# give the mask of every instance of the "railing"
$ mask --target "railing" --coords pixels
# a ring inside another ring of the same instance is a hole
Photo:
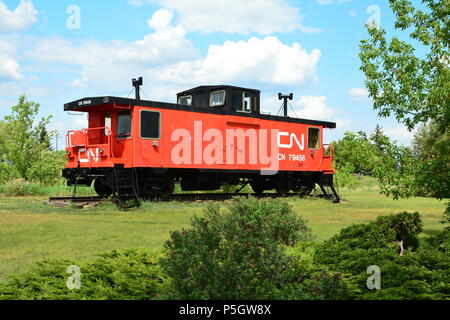
[[[113,156],[112,145],[112,130],[108,127],[99,127],[97,128],[89,128],[76,131],[77,130],[72,130],[67,132],[66,139],[66,144],[67,148],[83,148],[87,151],[89,149],[97,147],[103,147],[102,150],[107,149],[108,150],[101,155],[109,157]],[[100,131],[100,135],[92,136],[92,132],[96,131]],[[104,137],[108,138],[106,143],[102,143],[102,138]],[[91,141],[97,138],[99,143],[94,143]]]

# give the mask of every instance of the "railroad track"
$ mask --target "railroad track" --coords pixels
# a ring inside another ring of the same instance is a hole
[[[204,193],[202,194],[174,194],[169,197],[162,199],[153,199],[156,201],[166,202],[175,201],[185,202],[204,201],[218,201],[229,200],[239,196],[243,197],[268,198],[290,198],[300,195],[296,193],[290,193],[283,196],[276,193],[251,194],[239,193]],[[100,202],[105,199],[98,197],[50,197],[46,204],[60,206],[67,206],[72,205],[86,206],[96,204]]]
[[[297,196],[299,196],[299,194],[294,193],[283,196],[276,193],[251,194],[239,193],[208,193],[206,194],[174,194],[168,198],[159,200],[164,202],[171,201],[200,201],[217,200],[215,201],[222,200],[229,200],[239,196],[241,197],[270,198],[287,198]]]

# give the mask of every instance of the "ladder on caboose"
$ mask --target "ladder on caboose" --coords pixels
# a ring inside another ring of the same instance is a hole
[[[138,180],[136,168],[126,169],[120,168],[115,166],[113,169],[113,176],[114,184],[113,197],[116,204],[120,207],[125,208],[134,207],[138,207],[141,205]]]

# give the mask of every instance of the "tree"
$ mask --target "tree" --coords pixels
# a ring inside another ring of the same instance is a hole
[[[448,138],[448,129],[450,118],[450,5],[449,0],[422,0],[425,10],[415,8],[409,0],[390,0],[390,5],[396,16],[395,28],[404,31],[410,30],[410,38],[417,44],[417,48],[395,36],[388,42],[386,31],[380,27],[368,25],[369,39],[361,41],[360,49],[361,69],[366,77],[366,86],[373,101],[373,107],[381,117],[395,116],[398,122],[404,125],[410,130],[427,123],[433,123],[435,138],[426,140],[427,149],[433,150],[431,154],[414,157],[410,150],[391,145],[392,152],[401,164],[401,168],[396,171],[386,171],[382,184],[388,195],[392,190],[396,196],[403,197],[426,194],[440,199],[450,197],[449,177],[448,173],[450,168]],[[385,157],[381,167],[393,167],[391,157]],[[423,56],[416,52],[419,47],[427,52]]]
[[[336,169],[351,168],[352,173],[371,175],[373,167],[374,159],[377,155],[377,151],[367,137],[366,133],[361,131],[356,133],[350,132],[345,132],[344,137],[340,140],[336,142],[333,142],[334,152],[335,153],[334,158],[336,162]]]
[[[6,124],[4,121],[0,121],[0,163],[2,160],[6,160],[4,159],[5,149],[5,145],[8,138]]]
[[[370,136],[369,140],[373,143],[376,148],[380,153],[384,153],[386,150],[386,148],[385,141],[387,137],[382,130],[382,128],[378,123]]]
[[[50,135],[47,133],[46,128],[52,116],[42,118],[38,123],[36,118],[39,111],[40,105],[32,101],[27,101],[24,94],[19,99],[18,104],[12,107],[12,111],[11,115],[5,117],[5,125],[7,134],[10,138],[6,139],[3,144],[4,158],[13,163],[15,168],[21,177],[27,180],[32,180],[30,173],[30,169],[43,158],[45,152],[48,152],[48,146],[50,143]]]

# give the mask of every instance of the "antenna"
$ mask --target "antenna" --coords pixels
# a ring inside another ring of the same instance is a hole
[[[132,85],[135,89],[135,94],[136,100],[140,100],[140,86],[144,85],[143,84],[143,77],[139,77],[138,79],[132,79]]]
[[[287,117],[288,117],[288,100],[293,100],[293,93],[291,93],[288,95],[280,93],[278,95],[278,99],[281,100],[283,100],[283,104],[284,116]]]

